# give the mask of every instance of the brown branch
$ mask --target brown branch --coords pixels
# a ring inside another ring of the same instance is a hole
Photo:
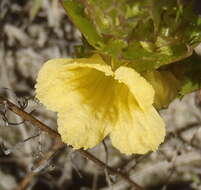
[[[39,160],[36,164],[32,169],[32,171],[27,174],[25,178],[21,181],[19,185],[15,190],[22,190],[26,189],[26,188],[29,184],[35,175],[37,175],[38,171],[37,170],[43,169],[47,162],[54,156],[57,151],[65,147],[65,143],[64,145],[61,141],[56,141],[51,150],[47,152],[43,158],[44,159]]]
[[[5,107],[9,108],[10,110],[19,116],[23,119],[30,122],[31,123],[35,126],[36,126],[41,129],[41,130],[46,132],[51,136],[54,138],[60,138],[60,135],[56,132],[40,121],[32,116],[32,115],[24,111],[19,107],[14,104],[5,98],[1,96],[0,97],[0,104],[5,105]]]
[[[31,123],[35,126],[39,128],[43,131],[47,132],[49,135],[55,139],[55,138],[58,140],[64,145],[61,141],[60,135],[55,131],[34,117],[30,114],[23,110],[22,110],[16,105],[11,102],[5,98],[1,96],[0,97],[0,104],[4,105],[10,110],[19,116],[26,121],[30,122]],[[132,180],[125,174],[119,171],[118,171],[104,163],[94,156],[85,150],[79,149],[76,151],[78,152],[83,156],[88,159],[92,161],[101,168],[103,169],[107,169],[109,173],[120,176],[122,178],[135,188],[137,190],[143,190],[143,188]],[[29,178],[28,176],[32,177],[30,176],[34,174],[30,174],[26,177]]]
[[[134,187],[135,187],[136,190],[143,190],[143,188],[139,185],[129,178],[130,177],[125,174],[125,173],[118,171],[115,169],[111,167],[106,165],[106,164],[95,157],[91,154],[86,151],[85,151],[81,149],[78,149],[80,150],[76,150],[79,152],[88,159],[92,161],[96,164],[103,169],[107,169],[109,173],[120,176],[123,179],[129,183]]]

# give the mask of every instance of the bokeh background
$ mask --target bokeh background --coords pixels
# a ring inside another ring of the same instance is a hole
[[[26,104],[26,110],[52,128],[56,130],[56,115],[47,110],[34,99],[34,87],[37,73],[44,62],[51,58],[64,57],[72,57],[75,46],[80,44],[81,35],[68,19],[63,9],[57,0],[0,0],[0,95],[8,98],[17,104],[20,102]],[[103,143],[89,151],[105,163],[130,175],[132,179],[147,189],[152,190],[188,190],[192,189],[201,190],[201,92],[197,91],[184,97],[183,99],[176,99],[166,110],[162,110],[161,114],[166,121],[167,133],[166,139],[157,152],[153,152],[145,155],[137,155],[127,156],[123,155],[117,150],[111,146],[109,139],[105,139],[106,149]],[[10,112],[0,105],[0,190],[10,190],[19,187],[20,182],[32,169],[35,162],[43,157],[51,148],[54,140],[27,122],[23,122],[21,118]],[[49,161],[41,168],[36,171],[36,175],[30,180],[30,185],[25,189],[32,190],[126,190],[131,188],[126,182],[116,176],[112,176],[98,167],[90,161],[82,157],[79,153],[75,152],[70,148],[66,148],[61,150]],[[6,112],[6,118],[1,115]]]

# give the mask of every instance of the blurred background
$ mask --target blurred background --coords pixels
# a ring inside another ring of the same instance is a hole
[[[26,110],[52,128],[56,130],[56,115],[47,110],[34,99],[34,88],[37,72],[45,61],[52,58],[73,56],[73,52],[74,46],[79,45],[81,34],[71,23],[57,0],[0,0],[0,95],[8,98],[17,104],[23,104]],[[167,133],[166,139],[158,151],[140,156],[138,155],[126,156],[111,146],[109,139],[105,140],[106,148],[103,143],[89,151],[105,163],[130,175],[133,180],[148,190],[188,190],[192,189],[201,190],[201,93],[199,91],[185,96],[182,100],[176,99],[166,110],[162,110],[161,114],[166,121]],[[21,118],[11,112],[5,111],[5,107],[0,105],[0,190],[20,189],[20,182],[26,177],[29,172],[33,170],[34,163],[43,158],[47,152],[52,148],[53,141],[49,136],[27,122],[23,122]],[[30,183],[26,189],[31,190],[126,190],[131,188],[125,181],[102,170],[90,161],[82,157],[79,153],[75,152],[70,148],[66,148],[61,150],[49,160],[40,168],[35,171],[36,174],[29,179]]]

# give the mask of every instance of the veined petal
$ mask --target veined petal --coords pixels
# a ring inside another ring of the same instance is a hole
[[[93,81],[93,85],[89,85],[91,84],[88,78],[82,79],[81,83],[77,82],[72,86],[76,87],[76,93],[81,94],[80,99],[73,101],[73,97],[71,98],[72,102],[72,105],[68,104],[68,108],[58,114],[58,130],[64,142],[71,145],[75,148],[91,148],[96,145],[108,134],[119,128],[119,123],[121,119],[123,120],[132,117],[131,115],[134,110],[132,109],[138,109],[140,113],[142,112],[137,103],[136,99],[125,84],[120,82],[116,80],[111,76],[107,76],[103,73],[96,70],[92,70],[90,74]],[[83,72],[84,72],[86,68],[82,68]]]
[[[112,77],[114,74],[110,67],[105,64],[98,64],[102,61],[104,63],[100,57],[99,57],[97,62],[88,60],[89,63],[82,63],[83,60],[78,59],[71,64],[69,60],[64,63],[59,65],[53,62],[48,62],[39,74],[38,81],[36,88],[37,98],[49,108],[58,112],[58,129],[64,142],[71,145],[75,148],[91,148],[101,141],[114,127],[118,116],[118,112],[114,104],[116,95],[116,86],[122,85]],[[48,74],[54,76],[49,78],[48,78]],[[44,78],[47,78],[46,82]]]
[[[111,76],[106,76],[105,73],[95,69],[86,67],[79,64],[77,68],[71,69],[68,71],[74,73],[72,78],[68,81],[69,93],[65,95],[69,101],[62,110],[59,111],[58,116],[58,130],[61,135],[62,140],[66,143],[72,145],[74,149],[83,148],[91,148],[98,144],[107,134],[112,131],[115,125],[118,115],[116,108],[114,105],[115,97],[115,91],[116,87],[119,83]],[[76,78],[81,75],[83,77]]]
[[[126,112],[122,113],[117,124],[116,130],[112,131],[111,135],[111,139],[113,146],[114,146],[121,151],[120,152],[124,153],[128,155],[133,154],[144,154],[148,152],[149,151],[155,151],[162,142],[163,142],[165,134],[165,126],[162,119],[158,114],[155,109],[151,106],[144,111],[143,111],[135,106],[132,102],[132,98],[131,96],[129,102],[128,106],[130,107],[130,112],[128,115]]]
[[[144,154],[149,151],[156,150],[159,144],[163,142],[165,134],[165,127],[164,123],[162,119],[152,105],[142,110],[139,106],[136,100],[135,95],[130,89],[130,88],[124,85],[119,91],[119,95],[117,101],[116,99],[117,105],[117,109],[119,110],[118,119],[116,125],[114,129],[111,133],[112,144],[123,153],[128,154],[133,154],[135,153],[140,154]]]
[[[91,58],[79,59],[60,59],[52,60],[46,63],[39,73],[36,88],[36,97],[51,110],[58,112],[58,129],[64,142],[71,145],[75,148],[91,148],[97,144],[108,134],[112,131],[112,140],[115,146],[122,152],[127,154],[136,153],[144,153],[150,150],[155,150],[158,145],[163,141],[164,135],[164,125],[160,117],[152,106],[154,94],[153,89],[150,84],[131,68],[123,67],[118,68],[114,73],[110,66],[105,64],[100,56],[92,56]],[[118,136],[122,140],[118,141]],[[134,144],[137,148],[132,148]],[[129,134],[127,142],[126,139]]]
[[[151,105],[153,104],[154,96],[154,90],[150,84],[138,73],[133,69],[124,66],[120,66],[115,72],[115,79],[118,80],[126,85],[132,93],[141,109],[145,109]]]
[[[62,140],[66,143],[72,145],[75,149],[82,148],[91,148],[98,144],[108,133],[112,131],[118,117],[118,113],[115,106],[114,107],[116,85],[120,85],[117,80],[116,82],[112,76],[106,76],[105,73],[99,71],[93,68],[83,67],[79,64],[77,68],[72,69],[68,70],[75,74],[73,74],[71,79],[68,83],[68,88],[72,88],[66,95],[66,97],[69,101],[62,110],[59,111],[58,116],[58,130],[61,135]],[[84,77],[75,78],[81,75]],[[79,72],[83,74],[78,75]]]
[[[103,75],[112,75],[113,73],[108,65],[107,66],[100,56],[95,55],[90,58],[74,59],[53,59],[45,63],[39,72],[37,80],[36,89],[36,96],[40,101],[42,103],[49,109],[56,112],[61,111],[69,104],[72,104],[72,99],[68,97],[74,97],[74,100],[79,99],[79,95],[75,93],[73,89],[78,88],[79,84],[83,85],[82,81],[88,80],[88,85],[94,86],[93,81],[96,74],[92,71],[99,71],[103,73]],[[97,75],[97,81],[99,78]]]

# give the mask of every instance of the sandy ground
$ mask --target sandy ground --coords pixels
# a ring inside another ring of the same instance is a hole
[[[79,31],[75,29],[69,21],[65,13],[57,1],[39,0],[32,1],[20,0],[0,0],[0,94],[7,97],[16,103],[25,101],[29,98],[28,105],[26,111],[31,112],[36,117],[54,129],[56,129],[56,116],[52,112],[48,111],[34,100],[34,86],[38,70],[45,61],[52,58],[61,57],[72,57],[74,45],[80,44],[80,35]],[[111,146],[109,139],[104,140],[108,149],[108,153],[102,144],[89,151],[105,162],[107,155],[109,158],[108,165],[118,168],[131,176],[131,178],[144,187],[155,190],[162,189],[180,190],[201,189],[201,148],[200,144],[201,134],[201,106],[199,92],[184,97],[182,100],[175,100],[166,110],[162,110],[161,114],[166,121],[167,131],[166,139],[157,152],[151,153],[141,156],[136,155],[130,156],[126,156],[121,154]],[[8,111],[5,118],[0,118],[0,190],[10,190],[19,186],[19,182],[31,171],[35,162],[43,157],[47,151],[51,149],[53,141],[50,137],[27,122],[18,125],[22,120],[17,116]],[[61,150],[53,159],[51,163],[47,163],[43,168],[37,171],[35,177],[32,178],[27,189],[38,190],[42,189],[51,190],[72,190],[125,190],[130,189],[129,185],[119,178],[115,176],[109,176],[106,171],[100,169],[90,161],[83,158],[79,153],[74,152],[69,147],[64,150]],[[5,107],[0,106],[0,113],[5,112]],[[37,6],[41,9],[34,15],[34,11],[37,10]],[[30,140],[24,141],[31,136]]]

